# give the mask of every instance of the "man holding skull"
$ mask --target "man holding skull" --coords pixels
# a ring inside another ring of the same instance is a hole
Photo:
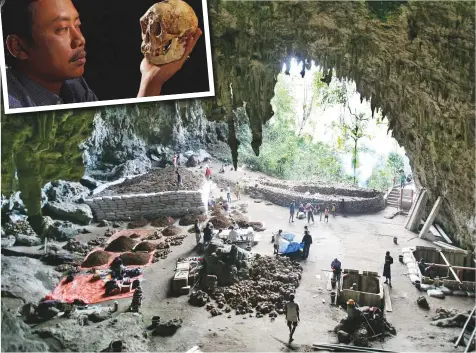
[[[79,15],[71,0],[6,0],[2,7],[2,19],[5,55],[7,67],[7,80],[10,108],[16,108],[97,101],[98,99],[82,77],[86,60],[85,39],[81,32]],[[180,70],[202,33],[198,27],[196,32],[187,38],[184,54],[181,59],[159,66],[150,64],[148,60],[144,58],[139,67],[142,74],[138,97],[156,96],[160,94],[163,84]]]

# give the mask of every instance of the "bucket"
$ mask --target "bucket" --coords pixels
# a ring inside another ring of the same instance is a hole
[[[403,260],[403,255],[399,255],[399,261],[403,264],[404,263]]]
[[[415,283],[415,287],[419,290],[421,290],[421,282],[418,280],[416,280]]]
[[[331,278],[331,283],[332,289],[335,289],[337,280],[335,278]]]
[[[336,292],[331,292],[330,294],[331,300],[331,304],[334,304],[335,302],[336,296]]]

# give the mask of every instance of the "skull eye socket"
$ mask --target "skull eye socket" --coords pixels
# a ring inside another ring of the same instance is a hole
[[[168,42],[164,44],[163,48],[164,52],[167,52],[170,48],[172,42],[170,39]]]
[[[154,24],[151,29],[151,34],[158,37],[161,33],[162,32],[161,27],[159,24]]]

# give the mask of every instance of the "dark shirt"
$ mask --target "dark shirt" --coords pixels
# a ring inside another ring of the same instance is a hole
[[[200,231],[201,233],[200,228],[198,224],[196,224],[195,223],[194,228],[195,233],[200,233]]]
[[[294,212],[295,210],[295,205],[293,202],[290,206],[290,212]]]
[[[212,230],[210,228],[206,227],[203,231],[205,241],[206,240],[210,240],[212,236]]]
[[[178,183],[181,183],[182,178],[180,174],[177,174],[177,177]]]
[[[312,238],[310,234],[305,234],[302,240],[302,243],[310,245],[311,243],[312,245]]]
[[[334,268],[339,271],[340,269],[341,271],[341,263],[340,261],[335,259],[331,264],[331,267]]]
[[[20,72],[7,67],[6,73],[9,102],[9,108],[19,108],[41,106],[98,101],[98,99],[92,90],[90,90],[86,82],[82,77],[65,81],[61,89],[59,96],[43,87]]]
[[[391,264],[393,264],[393,258],[390,256],[385,256],[385,262],[384,266],[386,267],[390,267]]]

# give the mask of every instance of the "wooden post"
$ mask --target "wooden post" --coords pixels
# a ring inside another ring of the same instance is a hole
[[[441,196],[439,196],[428,217],[422,229],[419,234],[420,238],[424,237],[428,233],[429,229],[437,215],[442,202],[442,200]]]

